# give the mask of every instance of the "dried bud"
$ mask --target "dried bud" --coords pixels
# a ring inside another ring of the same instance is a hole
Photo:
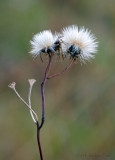
[[[14,90],[16,85],[16,84],[17,83],[13,82],[9,84],[8,87]]]
[[[28,81],[31,87],[33,86],[33,84],[37,81],[34,79],[28,79]]]

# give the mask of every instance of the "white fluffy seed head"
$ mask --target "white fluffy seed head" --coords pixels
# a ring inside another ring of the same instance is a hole
[[[94,58],[97,51],[98,42],[97,44],[95,36],[89,31],[90,30],[83,28],[85,27],[81,27],[79,30],[77,26],[73,25],[68,27],[67,27],[62,30],[62,50],[65,55],[67,51],[70,46],[72,45],[76,47],[79,47],[81,50],[82,51],[79,56],[81,62],[90,61],[91,58]]]
[[[46,49],[52,46],[56,40],[58,36],[56,33],[54,36],[50,30],[46,30],[44,31],[34,35],[32,41],[30,41],[32,48],[30,52],[30,54],[31,54],[35,57],[40,54],[40,53],[42,49]]]

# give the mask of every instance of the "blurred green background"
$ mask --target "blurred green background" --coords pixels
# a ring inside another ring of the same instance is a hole
[[[32,38],[33,34],[49,28],[53,31],[60,31],[62,27],[69,25],[74,24],[88,28],[95,34],[99,42],[98,54],[94,60],[86,65],[74,64],[69,71],[62,76],[51,80],[47,82],[45,90],[46,100],[46,120],[43,128],[41,131],[41,141],[44,155],[44,159],[49,160],[114,160],[115,158],[115,1],[113,0],[56,0],[58,1],[50,0],[0,0],[0,160],[38,160],[39,156],[36,138],[36,128],[32,121],[28,110],[9,88],[7,87],[10,82],[15,81],[17,84],[17,89],[23,98],[27,100],[28,90],[29,85],[26,79],[35,78],[37,81],[33,88],[32,97],[32,102],[34,109],[38,114],[41,120],[41,105],[40,84],[43,78],[45,68],[48,61],[44,58],[44,63],[41,62],[39,58],[34,62],[28,52],[30,51],[30,46],[29,42]],[[59,62],[55,59],[52,65],[51,73],[55,73],[61,70],[69,61]]]

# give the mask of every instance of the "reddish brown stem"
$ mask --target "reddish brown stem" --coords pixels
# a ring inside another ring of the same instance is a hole
[[[58,76],[62,74],[68,70],[71,66],[73,62],[73,60],[71,60],[71,62],[64,68],[65,69],[60,72],[51,76],[48,76],[47,79],[50,79]]]
[[[46,69],[43,81],[41,84],[41,88],[42,102],[42,119],[41,123],[39,127],[40,130],[42,126],[43,126],[45,118],[45,97],[44,90],[45,84],[47,80],[48,73],[50,68],[52,57],[52,55],[49,55],[49,62],[46,68]]]
[[[58,73],[48,77],[48,75],[52,59],[52,55],[49,55],[49,62],[46,68],[46,69],[43,81],[41,84],[41,89],[42,103],[42,120],[40,126],[39,125],[38,121],[37,124],[37,138],[38,144],[40,155],[41,160],[43,160],[43,156],[40,142],[40,130],[42,127],[44,123],[45,117],[45,97],[44,90],[45,84],[47,80],[48,79],[49,79],[53,78],[62,74],[70,68],[73,62],[73,59],[65,68],[65,69]]]
[[[43,156],[41,147],[40,140],[40,134],[39,125],[37,121],[37,139],[39,151],[40,155],[40,159],[43,160]]]

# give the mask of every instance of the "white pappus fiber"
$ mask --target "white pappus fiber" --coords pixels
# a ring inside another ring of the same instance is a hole
[[[95,36],[89,31],[90,30],[83,28],[85,27],[81,27],[79,30],[77,26],[73,25],[68,27],[67,27],[62,30],[62,48],[63,54],[67,54],[66,53],[68,50],[70,46],[74,46],[74,48],[78,48],[78,46],[81,51],[79,55],[78,56],[82,62],[84,62],[88,60],[89,62],[91,58],[94,58],[97,51],[98,42],[97,44]]]
[[[39,55],[43,49],[45,50],[46,48],[46,50],[51,47],[52,47],[52,46],[56,40],[58,36],[55,34],[54,36],[50,30],[46,30],[44,31],[34,35],[32,41],[30,41],[32,48],[30,52],[30,54],[31,54],[35,57]]]

